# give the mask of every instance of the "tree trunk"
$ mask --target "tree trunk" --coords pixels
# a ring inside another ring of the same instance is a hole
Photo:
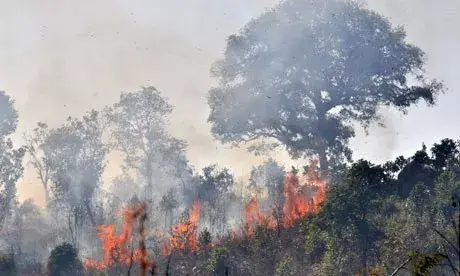
[[[169,223],[168,227],[171,227],[173,224],[173,210],[171,207],[168,212],[169,212]]]
[[[213,220],[212,211],[214,210],[210,210],[209,214],[208,212],[209,216],[210,232],[211,233],[213,233]]]
[[[50,197],[48,188],[46,184],[42,185],[44,186],[45,198],[45,205],[47,208],[50,201]]]
[[[148,165],[147,174],[147,186],[150,188],[152,188],[153,184],[152,173],[151,164]]]
[[[326,151],[326,147],[324,141],[320,141],[320,144],[318,148],[319,166],[320,168],[321,176],[325,176],[323,174],[327,173],[329,169],[329,163],[327,157]]]
[[[368,274],[368,243],[366,240],[364,243],[363,251],[362,249],[361,261],[361,265],[363,269],[363,276],[367,276]]]
[[[152,202],[153,200],[153,177],[152,175],[153,171],[152,164],[151,160],[153,159],[149,156],[148,157],[148,162],[146,170],[146,178],[147,182],[146,197],[147,201]]]
[[[91,204],[87,201],[85,201],[85,205],[88,215],[89,219],[93,226],[96,226],[96,222],[93,215],[90,205]]]
[[[319,163],[321,175],[320,176],[324,177],[329,168],[329,164],[326,151],[327,151],[327,146],[325,140],[327,135],[326,134],[327,125],[328,123],[326,117],[326,113],[327,111],[323,108],[320,93],[317,93],[317,97],[315,103],[317,110],[317,115],[318,119],[317,126],[319,139],[317,147],[318,152],[317,152],[319,159]]]

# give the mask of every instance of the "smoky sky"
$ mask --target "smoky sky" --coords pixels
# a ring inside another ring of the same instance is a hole
[[[189,144],[187,153],[192,165],[199,168],[215,162],[233,169],[237,176],[248,175],[252,165],[262,160],[242,150],[231,150],[214,141],[210,133],[210,127],[206,122],[208,111],[206,95],[213,82],[209,75],[211,64],[221,56],[227,36],[238,31],[246,22],[278,2],[273,0],[129,0],[59,0],[17,0],[13,1],[1,0],[0,5],[0,88],[14,98],[20,115],[20,122],[16,143],[21,143],[20,134],[33,127],[37,121],[48,121],[53,127],[63,122],[68,115],[79,116],[92,108],[100,108],[117,100],[121,91],[136,91],[142,86],[153,85],[163,92],[174,107],[170,129],[175,136],[185,139]],[[449,89],[446,95],[440,97],[438,106],[430,109],[423,105],[411,109],[408,116],[402,116],[390,110],[381,111],[387,128],[373,128],[367,138],[360,130],[352,143],[356,158],[364,157],[379,163],[400,154],[408,155],[419,148],[423,142],[430,144],[444,137],[458,138],[460,130],[457,120],[460,110],[457,105],[460,98],[456,92],[460,87],[460,81],[457,76],[460,71],[460,56],[456,51],[460,42],[460,2],[456,0],[433,1],[429,0],[371,0],[368,6],[387,17],[397,25],[402,24],[407,30],[408,40],[422,48],[428,55],[428,75],[444,80]],[[32,172],[28,171],[19,188],[19,198],[34,197],[40,199],[40,188]],[[119,174],[117,156],[111,155],[106,181]],[[277,159],[289,165],[290,161],[285,153],[278,153]]]

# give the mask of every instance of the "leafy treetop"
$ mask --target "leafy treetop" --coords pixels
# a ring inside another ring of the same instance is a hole
[[[259,143],[249,148],[257,154],[283,144],[293,158],[318,156],[321,169],[328,169],[332,165],[351,159],[351,151],[348,145],[349,139],[355,135],[351,122],[360,122],[366,129],[371,122],[379,122],[378,106],[391,106],[406,113],[409,106],[423,100],[430,105],[435,104],[437,94],[443,90],[440,82],[427,79],[424,75],[425,54],[421,49],[405,41],[406,34],[402,28],[392,26],[387,19],[355,2],[334,0],[288,0],[251,21],[238,34],[229,36],[223,58],[215,63],[211,71],[212,76],[218,81],[218,85],[209,91],[208,103],[211,109],[208,120],[212,125],[212,133],[220,142],[237,144],[244,142],[263,139],[266,143]]]

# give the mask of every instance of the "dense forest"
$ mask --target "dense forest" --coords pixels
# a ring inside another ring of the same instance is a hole
[[[382,124],[380,108],[385,107],[407,114],[412,106],[422,103],[433,108],[446,89],[442,81],[428,77],[425,72],[426,56],[422,49],[406,41],[405,29],[392,24],[387,18],[354,1],[328,0],[286,0],[247,23],[239,32],[228,37],[222,56],[209,70],[217,84],[207,91],[210,129],[215,139],[226,145],[243,146],[256,155],[267,156],[274,150],[286,150],[293,160],[306,160],[303,167],[285,167],[272,157],[252,168],[249,181],[237,181],[231,168],[214,163],[200,169],[194,168],[186,157],[187,141],[176,138],[168,130],[169,118],[175,109],[163,92],[153,86],[141,87],[136,91],[121,93],[118,101],[98,110],[90,110],[82,117],[68,117],[62,125],[53,128],[44,121],[22,134],[24,144],[12,143],[21,116],[14,107],[14,91],[0,92],[0,275],[270,275],[460,275],[460,141],[448,137],[428,147],[420,141],[421,148],[411,156],[402,156],[382,164],[354,159],[349,143],[358,126],[369,132],[370,125]],[[18,202],[16,187],[26,168],[33,170],[46,195],[44,208],[39,207],[32,199]],[[111,183],[103,183],[102,176],[106,168],[109,154],[118,154],[123,162],[118,177]]]

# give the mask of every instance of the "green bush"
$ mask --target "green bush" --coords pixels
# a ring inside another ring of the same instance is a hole
[[[5,276],[13,276],[17,275],[17,271],[16,264],[13,258],[9,256],[5,255],[0,255],[0,275]]]
[[[48,275],[51,276],[78,276],[83,275],[84,271],[82,264],[78,257],[78,251],[70,243],[64,243],[59,245],[53,249],[49,257],[47,265]]]

